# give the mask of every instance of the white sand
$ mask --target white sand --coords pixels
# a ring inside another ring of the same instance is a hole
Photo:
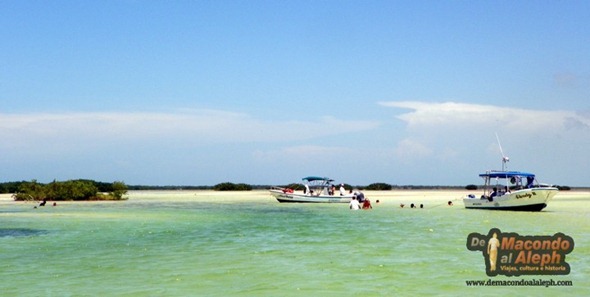
[[[13,201],[12,194],[0,194],[0,201]]]
[[[130,200],[138,199],[145,200],[158,200],[163,198],[177,200],[192,200],[213,199],[217,201],[232,202],[230,201],[269,200],[276,201],[270,194],[268,190],[238,191],[223,191],[223,192],[208,190],[197,190],[193,191],[189,190],[180,190],[178,191],[130,191],[128,194]],[[382,203],[434,203],[446,203],[450,200],[460,200],[463,196],[475,192],[463,190],[430,190],[426,191],[420,190],[394,190],[390,191],[363,191],[365,197],[374,202],[378,200]]]
[[[209,190],[178,190],[160,191],[155,190],[151,191],[129,191],[127,195],[130,201],[159,201],[163,200],[172,201],[206,201],[208,200],[218,202],[238,202],[242,201],[277,202],[267,190],[239,191],[222,191],[224,192]],[[370,199],[374,204],[378,199],[380,204],[396,205],[397,206],[402,203],[408,206],[412,203],[417,205],[422,204],[426,206],[445,205],[451,200],[455,204],[462,204],[461,199],[468,194],[480,195],[480,191],[456,190],[393,190],[391,191],[363,191],[366,197]],[[590,199],[590,191],[560,191],[554,199]],[[0,203],[4,204],[11,203],[33,203],[31,202],[15,202],[12,198],[12,194],[0,194]],[[59,202],[62,203],[76,203],[74,202]]]

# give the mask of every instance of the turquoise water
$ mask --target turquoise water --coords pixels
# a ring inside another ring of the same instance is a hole
[[[458,200],[452,208],[445,205],[447,198],[427,203],[425,209],[400,209],[397,202],[377,204],[371,211],[351,211],[344,204],[279,204],[265,192],[251,193],[246,197],[201,196],[197,194],[153,193],[131,193],[129,201],[117,202],[61,203],[56,207],[33,208],[33,204],[6,202],[0,203],[0,291],[2,296],[398,296],[475,294],[484,295],[552,295],[557,294],[586,295],[590,287],[590,227],[589,196],[560,193],[544,212],[537,213],[466,210]],[[493,280],[546,279],[573,281],[572,287],[467,287],[465,280],[487,280],[483,255],[466,249],[467,234],[474,232],[485,234],[492,228],[527,235],[551,235],[560,231],[574,238],[575,248],[565,259],[571,266],[571,274],[563,276],[492,277]]]

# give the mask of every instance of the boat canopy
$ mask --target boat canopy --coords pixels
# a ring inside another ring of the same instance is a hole
[[[314,181],[325,181],[330,182],[335,181],[327,177],[311,176],[309,176],[307,177],[302,178],[302,180],[311,182]]]
[[[502,178],[521,177],[534,178],[535,176],[534,174],[530,173],[515,171],[491,171],[483,174],[479,174],[480,177],[498,178]]]

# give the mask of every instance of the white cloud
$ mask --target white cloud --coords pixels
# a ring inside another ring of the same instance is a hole
[[[505,155],[511,158],[509,168],[516,170],[531,170],[556,183],[569,184],[584,184],[580,177],[590,164],[587,149],[590,144],[590,113],[577,111],[527,109],[451,102],[439,103],[402,101],[398,102],[379,102],[382,106],[406,109],[411,110],[396,116],[406,124],[407,130],[398,132],[399,138],[395,154],[400,162],[409,163],[418,168],[447,168],[457,173],[489,169],[499,169],[501,156],[495,133],[499,135]],[[441,176],[449,173],[440,171]]]
[[[409,129],[422,130],[460,129],[465,131],[487,129],[499,131],[503,130],[512,131],[520,131],[520,133],[560,133],[574,126],[584,128],[590,127],[590,117],[572,111],[547,111],[537,110],[533,107],[529,109],[524,109],[475,104],[449,102],[441,103],[433,103],[406,101],[399,102],[379,102],[381,106],[394,107],[414,110],[396,117],[407,123]]]
[[[330,117],[303,121],[289,120],[273,121],[258,119],[247,114],[215,110],[183,110],[175,112],[130,112],[50,113],[10,114],[0,114],[0,136],[3,140],[0,145],[0,149],[34,151],[38,148],[43,151],[82,150],[94,147],[117,145],[136,145],[160,143],[180,144],[186,146],[221,143],[258,142],[269,142],[313,139],[313,138],[372,129],[380,125],[374,121],[341,120]]]

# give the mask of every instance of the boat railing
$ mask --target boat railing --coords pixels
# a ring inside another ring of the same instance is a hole
[[[294,193],[294,189],[286,187],[271,186],[270,190],[277,191],[282,191],[284,193]]]

